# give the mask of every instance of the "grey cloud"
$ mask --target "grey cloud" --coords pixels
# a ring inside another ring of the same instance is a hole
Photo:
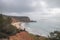
[[[28,0],[14,0],[11,2],[10,2],[7,0],[4,2],[4,0],[2,1],[0,0],[0,10],[2,10],[4,12],[30,12],[34,10],[32,6],[30,6],[32,1]],[[6,2],[7,1],[9,2]]]
[[[60,8],[60,0],[46,0],[49,6],[49,7],[54,8]]]

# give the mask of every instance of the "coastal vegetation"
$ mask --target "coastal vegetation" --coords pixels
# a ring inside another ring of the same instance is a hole
[[[0,38],[7,37],[10,35],[14,35],[13,34],[17,33],[17,31],[18,31],[16,27],[15,27],[10,24],[11,22],[11,18],[10,18],[6,16],[2,16],[4,15],[0,14]]]
[[[5,15],[0,14],[0,38],[8,38],[9,36],[13,36],[14,35],[15,36],[17,34],[17,36],[21,36],[24,35],[28,37],[29,36],[30,38],[33,38],[33,40],[60,40],[60,31],[54,31],[54,32],[50,32],[50,35],[48,37],[44,37],[39,35],[35,35],[27,32],[25,29],[23,32],[16,28],[15,26],[11,25],[11,23],[12,21],[11,21],[11,17],[5,16]],[[21,33],[20,32],[21,32]],[[20,34],[19,34],[20,33]],[[26,38],[26,37],[25,37]],[[13,38],[12,38],[13,39]],[[19,39],[19,38],[18,38]],[[28,39],[29,40],[29,39]]]
[[[53,31],[55,32],[51,32],[48,38],[51,40],[60,40],[60,31]]]

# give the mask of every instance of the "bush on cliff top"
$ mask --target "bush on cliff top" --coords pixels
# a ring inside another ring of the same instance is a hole
[[[3,16],[1,13],[0,16],[0,37],[3,37],[15,34],[20,30],[17,30],[17,28],[11,25],[11,18],[6,16]]]

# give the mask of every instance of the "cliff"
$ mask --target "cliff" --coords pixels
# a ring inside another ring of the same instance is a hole
[[[43,37],[42,36],[38,36],[33,34],[31,34],[24,30],[18,30],[16,27],[11,25],[12,20],[10,19],[14,17],[5,16],[7,15],[1,15],[0,13],[0,38],[1,40],[5,39],[10,40],[42,40],[40,39],[44,40],[47,39],[44,37],[46,39],[43,39]],[[23,17],[20,18],[21,20],[22,18]],[[29,17],[28,20],[30,20]],[[19,20],[19,18],[17,19]],[[24,17],[23,19],[25,19]],[[27,18],[27,17],[26,16],[26,18]]]
[[[50,40],[48,38],[41,36],[32,34],[25,31],[22,31],[16,34],[17,35],[9,36],[9,40]]]
[[[7,16],[10,17],[12,19],[14,19],[21,22],[35,22],[37,21],[31,20],[30,19],[28,16]]]
[[[24,31],[23,31],[19,33],[17,33],[17,34],[13,36],[9,36],[9,40],[34,40],[33,37],[30,36],[28,32]]]

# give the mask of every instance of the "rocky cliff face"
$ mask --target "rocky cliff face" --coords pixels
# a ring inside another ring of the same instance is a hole
[[[30,18],[26,16],[10,16],[11,18],[21,22],[30,22]]]
[[[41,39],[46,40],[42,38],[44,37],[41,38],[41,36],[38,36],[31,34],[24,30],[19,30],[14,26],[11,25],[11,21],[12,23],[11,19],[12,18],[4,15],[0,15],[0,39],[4,38],[2,39],[7,38],[9,40],[40,40]],[[28,20],[30,20],[29,18]]]

